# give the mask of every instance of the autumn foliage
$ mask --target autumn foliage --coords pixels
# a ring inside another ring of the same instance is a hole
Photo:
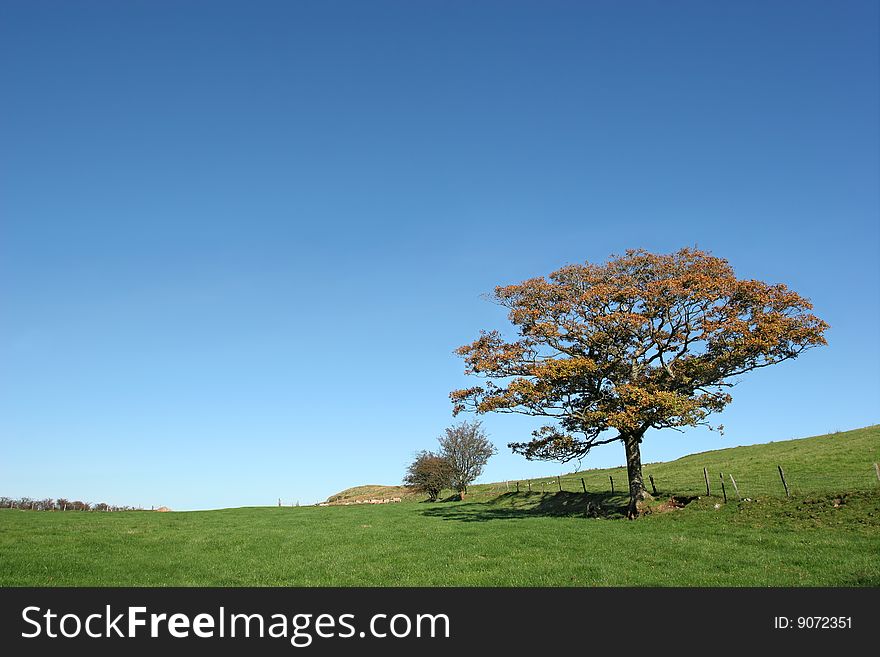
[[[518,338],[507,342],[498,331],[482,332],[477,340],[456,350],[465,359],[466,373],[486,378],[486,384],[451,392],[455,414],[462,411],[519,413],[552,418],[553,422],[534,432],[530,441],[509,444],[512,449],[530,459],[569,460],[584,457],[592,447],[620,440],[626,448],[630,488],[630,516],[635,515],[637,501],[647,496],[642,479],[639,447],[646,430],[708,425],[708,415],[722,410],[731,400],[728,390],[740,374],[795,358],[809,348],[825,344],[826,323],[811,313],[811,303],[783,285],[737,278],[727,261],[700,250],[686,248],[672,254],[659,255],[636,249],[601,264],[568,265],[545,277],[495,288],[494,300],[509,309],[509,319],[518,331]]]
[[[405,486],[416,492],[427,494],[429,501],[436,501],[441,491],[451,485],[453,472],[451,463],[447,458],[429,451],[422,451],[417,453],[413,462],[409,465],[403,481]]]

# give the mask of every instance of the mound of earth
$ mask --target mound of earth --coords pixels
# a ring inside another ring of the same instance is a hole
[[[415,497],[414,493],[402,486],[365,485],[346,489],[327,498],[325,504],[376,503],[382,501],[399,501]]]

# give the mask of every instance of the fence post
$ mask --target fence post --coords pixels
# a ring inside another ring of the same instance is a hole
[[[783,470],[779,464],[778,467],[778,471],[780,476],[786,493],[786,497],[790,497],[790,493],[789,488],[785,479]]]
[[[876,475],[878,479],[879,482],[880,480],[880,465],[877,465],[879,464],[875,462],[874,465]]]
[[[707,470],[704,466],[703,470],[706,489],[706,495],[710,497],[710,489],[708,475]]]
[[[724,481],[723,474],[724,473],[719,473],[721,482],[721,485],[724,502],[727,503],[727,499]]]
[[[560,492],[562,491],[561,482],[560,476],[557,475],[557,480],[558,488]]]
[[[528,480],[528,492],[530,493],[532,492],[531,481],[532,480]]]
[[[649,479],[652,487],[653,495],[658,495],[654,480],[653,475],[649,475]]]
[[[506,489],[508,493],[510,490],[509,481],[506,481]]]
[[[614,485],[613,478],[610,474],[609,477],[609,478],[611,485],[611,492],[613,495],[614,491]]]
[[[587,492],[584,479],[582,478],[581,477],[581,481],[584,493],[586,493]]]
[[[516,484],[516,492],[518,493],[520,492],[519,481],[517,481]]]
[[[741,499],[736,482],[732,474],[729,474],[729,476],[733,485],[736,495],[738,499]]]

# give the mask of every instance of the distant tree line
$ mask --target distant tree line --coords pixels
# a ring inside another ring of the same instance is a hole
[[[144,510],[140,507],[122,506],[113,505],[103,502],[94,504],[77,500],[71,501],[64,498],[54,499],[49,498],[43,499],[35,499],[24,497],[16,499],[7,497],[0,497],[0,508],[9,508],[42,511],[123,511]]]

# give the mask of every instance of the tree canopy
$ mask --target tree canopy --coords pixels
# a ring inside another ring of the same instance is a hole
[[[553,422],[533,432],[532,440],[510,443],[510,448],[529,459],[568,460],[585,457],[592,447],[621,440],[627,448],[627,463],[630,473],[631,515],[637,500],[645,496],[638,447],[646,430],[708,425],[708,415],[720,411],[732,400],[728,391],[740,374],[795,358],[809,348],[826,344],[823,333],[829,326],[810,312],[812,304],[784,285],[737,278],[728,262],[701,250],[686,248],[672,254],[655,254],[633,249],[602,264],[587,263],[565,266],[549,275],[494,289],[494,300],[509,310],[508,318],[518,331],[518,338],[507,342],[498,331],[482,331],[478,339],[456,350],[466,363],[466,373],[486,378],[486,384],[451,392],[455,415],[463,411],[516,413],[553,418]]]
[[[409,465],[403,481],[404,485],[415,491],[427,494],[430,501],[435,501],[443,489],[449,487],[452,481],[453,469],[448,459],[432,452],[423,450],[417,453],[413,462]]]

